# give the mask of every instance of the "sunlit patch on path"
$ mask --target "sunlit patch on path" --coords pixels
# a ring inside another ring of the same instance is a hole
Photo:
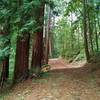
[[[51,70],[58,69],[68,69],[72,68],[72,69],[76,68],[80,68],[83,67],[86,62],[86,61],[77,62],[73,63],[66,63],[65,60],[64,60],[60,58],[57,58],[53,59],[49,59],[49,63],[51,66]]]

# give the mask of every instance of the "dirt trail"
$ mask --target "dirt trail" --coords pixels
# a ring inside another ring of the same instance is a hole
[[[82,67],[83,66],[79,64],[81,66],[76,68],[76,64],[68,64],[66,65],[64,61],[57,59],[53,59],[55,60],[50,60],[49,64],[51,65],[52,69],[52,71],[48,73],[47,77],[42,78],[40,79],[36,79],[30,80],[30,79],[24,82],[19,84],[10,91],[11,93],[3,99],[0,100],[100,100],[100,70],[99,70],[95,72],[91,72],[90,68],[89,67],[85,65]]]
[[[51,65],[51,70],[60,69],[68,69],[72,68],[73,69],[83,67],[85,63],[85,61],[82,61],[74,63],[69,63],[66,61],[60,58],[56,58],[54,59],[50,59],[49,62],[50,67]]]

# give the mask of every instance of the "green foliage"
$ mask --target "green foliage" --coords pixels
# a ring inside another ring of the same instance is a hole
[[[84,36],[83,31],[84,33],[83,24],[83,4],[82,0],[68,0],[70,1],[65,1],[65,7],[64,4],[61,10],[62,10],[63,14],[60,11],[60,14],[62,14],[56,24],[56,26],[53,30],[54,36],[53,34],[54,39],[53,40],[55,45],[54,46],[54,54],[57,53],[56,55],[59,56],[59,55],[63,57],[63,58],[70,59],[72,58],[73,59],[78,56],[78,59],[83,59],[85,57],[84,46]],[[100,16],[100,11],[98,6],[100,2],[100,1],[96,0],[88,0],[86,4],[87,8],[86,9],[86,14],[88,18],[87,19],[87,36],[89,48],[90,56],[95,55],[96,52],[98,52],[97,43],[98,41],[98,45],[100,42],[99,37],[99,33],[100,27],[99,29],[100,24],[99,19],[100,19],[99,14]],[[91,50],[91,44],[93,44],[93,50]],[[63,2],[61,3],[63,4]],[[61,8],[60,6],[59,8]],[[90,38],[91,36],[91,40]]]
[[[10,73],[9,78],[11,79],[13,78],[14,66],[15,62],[16,48],[16,40],[18,36],[24,36],[23,34],[25,33],[30,34],[34,35],[32,34],[37,31],[41,26],[41,24],[40,26],[36,19],[37,17],[37,13],[36,13],[39,7],[40,9],[41,5],[42,4],[46,2],[45,0],[31,0],[33,1],[27,0],[0,0],[0,61],[4,60],[2,59],[9,55],[10,59],[9,60],[10,63],[9,68]],[[50,1],[50,3],[48,1],[48,4],[50,4],[53,2]]]
[[[73,27],[72,27],[68,21],[67,22],[66,18],[62,17],[64,18],[62,19],[57,23],[57,27],[54,29],[54,33],[55,33],[54,35],[55,39],[54,37],[55,41],[54,39],[55,42],[53,43],[56,43],[55,46],[56,53],[58,50],[58,55],[60,55],[65,58],[68,59],[76,57],[74,56],[81,52],[82,49],[83,51],[83,38],[81,38],[81,34],[79,33],[78,35],[78,29],[77,31],[73,31],[77,29]],[[76,23],[75,24],[76,26]]]
[[[44,2],[44,0],[40,1],[42,0],[31,0],[33,1],[26,0],[20,1],[4,0],[0,0],[0,35],[1,33],[10,34],[11,37],[15,32],[17,34],[16,37],[17,35],[22,36],[24,32],[25,33],[32,33],[39,29],[41,27],[39,26],[38,25],[38,24],[35,19],[36,16],[33,16],[37,13],[33,12],[37,10],[36,9],[42,5],[40,4]],[[9,39],[4,36],[2,37],[0,37],[0,46],[2,45],[2,49],[2,51],[0,47],[0,51],[0,57],[3,57],[3,55],[5,56],[9,54],[8,51],[9,53],[9,48],[10,48],[8,44],[6,48],[5,44],[6,40],[8,41],[11,38],[9,36]],[[2,44],[2,40],[3,40],[3,44]],[[6,43],[10,44],[8,42]],[[3,47],[4,45],[5,47]]]
[[[9,49],[10,46],[8,44],[9,40],[9,36],[0,36],[0,62],[3,58],[4,60],[4,57],[8,56],[10,52]]]

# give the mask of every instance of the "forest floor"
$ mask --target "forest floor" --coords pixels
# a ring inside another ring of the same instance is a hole
[[[49,63],[51,67],[51,71],[49,72],[47,76],[39,79],[28,79],[28,80],[18,84],[10,90],[8,94],[1,99],[0,100],[100,100],[100,67],[97,71],[96,68],[96,67],[100,66],[100,63],[98,64],[94,62],[95,63],[91,63],[85,64],[85,62],[82,62],[70,64],[65,63],[63,60],[59,59],[51,59]]]

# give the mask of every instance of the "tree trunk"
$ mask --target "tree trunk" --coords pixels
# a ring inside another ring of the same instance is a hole
[[[93,54],[94,50],[93,46],[93,42],[92,38],[93,32],[91,31],[93,31],[91,27],[92,22],[91,24],[90,22],[89,13],[88,11],[88,20],[89,32],[89,42],[90,42],[91,54]]]
[[[16,52],[15,66],[14,73],[14,82],[22,81],[23,80],[27,78],[28,76],[28,68],[29,54],[29,45],[30,35],[28,34],[24,34],[23,37],[18,37],[17,41]]]
[[[87,21],[86,16],[87,18],[86,14],[87,16],[86,12],[87,14],[86,7],[86,0],[83,0],[83,14],[84,12],[83,16],[83,20],[84,32],[84,40],[85,52],[87,61],[89,61],[90,57],[88,45],[87,32]]]
[[[48,61],[49,57],[48,59],[49,53],[49,38],[50,40],[49,36],[50,38],[49,32],[50,34],[50,30],[51,18],[51,11],[49,5],[48,8],[48,18],[46,30],[46,45],[45,50],[46,48],[45,55],[45,60],[46,62],[44,63],[48,64]]]
[[[9,53],[7,56],[3,56],[3,57],[0,62],[1,62],[1,67],[0,65],[1,69],[0,81],[0,85],[2,88],[4,81],[6,81],[8,79],[9,75]],[[4,33],[6,32],[1,32],[0,35],[2,35],[4,39],[4,36],[6,39],[7,34]],[[4,48],[8,45],[10,44],[10,40],[8,41],[4,44]]]
[[[49,54],[51,58],[52,56],[52,44],[51,40],[51,36],[50,34],[49,41]],[[51,34],[52,34],[52,33],[51,32]]]
[[[3,60],[1,66],[2,64],[2,70],[0,80],[0,85],[2,88],[4,81],[6,81],[9,75],[9,55],[7,58],[6,56]]]
[[[37,30],[36,29],[35,36],[35,40],[33,41],[34,43],[33,44],[32,59],[31,68],[32,66],[32,72],[35,72],[38,76],[41,70],[41,68],[43,61],[43,28],[44,18],[43,20],[44,14],[44,4],[40,4],[42,5],[38,8],[37,8],[36,12],[37,12],[35,16],[36,19],[35,19],[40,28]]]
[[[98,36],[96,24],[96,16],[94,14],[94,18],[95,30],[95,39],[96,47],[97,51],[99,51],[99,47]]]
[[[32,70],[34,70],[34,72],[38,74],[40,72],[42,64],[43,50],[43,34],[39,32],[40,33],[35,33],[35,40],[33,45],[33,49],[32,60]]]

